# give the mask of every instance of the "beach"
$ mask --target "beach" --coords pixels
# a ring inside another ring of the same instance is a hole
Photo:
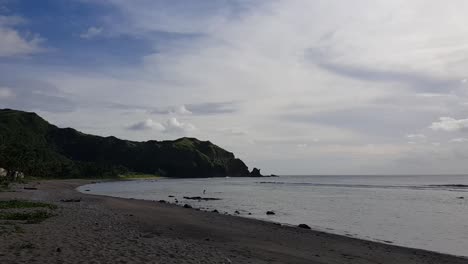
[[[52,203],[59,207],[53,211],[54,216],[35,224],[20,224],[22,232],[2,233],[0,243],[0,263],[309,263],[351,263],[355,264],[374,263],[445,263],[449,264],[468,263],[468,259],[421,250],[407,248],[316,231],[235,216],[201,211],[194,209],[160,202],[118,198],[81,193],[75,190],[78,186],[90,183],[92,180],[51,180],[27,184],[28,190],[19,184],[14,192],[0,192],[0,200],[23,199]]]

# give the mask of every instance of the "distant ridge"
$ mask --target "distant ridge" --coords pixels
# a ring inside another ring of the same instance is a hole
[[[223,149],[207,141],[184,137],[173,141],[153,141],[141,142],[122,140],[112,136],[106,137],[85,134],[71,128],[59,128],[49,123],[35,113],[8,109],[0,109],[0,168],[24,172],[28,176],[62,178],[85,177],[110,177],[128,173],[156,174],[169,177],[222,177],[226,176],[237,177],[258,176],[257,169],[251,174],[242,160],[235,158],[234,154]]]

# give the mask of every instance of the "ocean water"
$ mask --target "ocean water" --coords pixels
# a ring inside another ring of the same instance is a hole
[[[399,245],[457,255],[468,256],[468,176],[456,176],[433,175],[429,176],[286,176],[271,178],[231,178],[143,180],[101,183],[83,186],[78,189],[90,193],[119,197],[152,200],[164,200],[172,202],[176,199],[182,204],[188,203],[194,207],[209,210],[215,209],[232,214],[237,210],[242,216],[295,225],[304,223],[318,230]],[[183,196],[198,196],[222,199],[211,201],[203,201],[185,200]],[[275,211],[275,215],[265,215],[268,210]]]

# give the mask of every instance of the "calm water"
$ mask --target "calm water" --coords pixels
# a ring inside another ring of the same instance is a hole
[[[237,210],[244,216],[290,224],[304,223],[316,229],[341,234],[378,241],[390,241],[394,244],[437,251],[451,254],[468,256],[468,176],[285,176],[276,178],[227,178],[205,179],[168,179],[102,183],[84,186],[80,190],[90,189],[90,193],[129,198],[173,201],[176,197],[182,204],[188,203],[197,208],[214,209],[232,214]],[[196,196],[222,198],[217,201],[195,201],[185,200],[182,196]],[[276,211],[276,215],[268,216],[264,213],[268,210]],[[168,198],[173,194],[175,198]]]

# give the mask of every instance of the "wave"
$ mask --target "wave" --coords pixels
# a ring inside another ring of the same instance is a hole
[[[283,185],[298,186],[323,187],[331,187],[354,188],[369,188],[392,189],[403,189],[426,190],[436,190],[459,191],[464,191],[468,192],[468,185],[464,184],[441,184],[419,185],[393,185],[371,184],[329,184],[321,183],[299,182],[295,182],[273,181],[263,181],[255,183],[260,184]]]

